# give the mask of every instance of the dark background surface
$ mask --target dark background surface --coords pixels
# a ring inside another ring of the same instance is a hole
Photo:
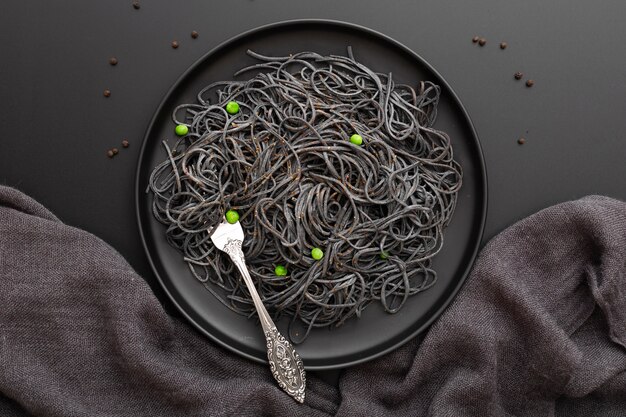
[[[328,18],[360,24],[389,35],[417,52],[439,71],[458,94],[472,118],[481,141],[488,170],[489,202],[485,241],[511,223],[549,205],[589,194],[603,194],[626,200],[626,142],[622,135],[626,122],[626,24],[626,2],[619,0],[597,2],[484,0],[476,2],[441,0],[383,2],[378,0],[329,1],[233,0],[223,2],[146,0],[134,11],[131,0],[99,2],[69,1],[62,2],[5,0],[0,7],[0,134],[0,183],[16,187],[39,200],[68,224],[91,231],[120,251],[163,299],[141,246],[134,211],[134,177],[140,144],[146,128],[162,97],[185,69],[217,44],[239,33],[267,23],[296,18]],[[532,89],[512,78],[517,70],[536,81]],[[488,43],[481,48],[470,41],[474,35],[484,36]],[[106,157],[106,151],[117,145],[121,153],[112,160]],[[132,143],[129,149],[121,149],[120,142],[126,138]],[[107,63],[112,55],[120,60],[115,68]],[[108,88],[113,92],[111,98],[103,98],[102,91]],[[181,44],[176,51],[169,46],[173,39]],[[521,135],[527,139],[522,147],[515,142]],[[191,30],[199,31],[199,39],[191,40]],[[499,50],[501,40],[508,42],[507,50]]]

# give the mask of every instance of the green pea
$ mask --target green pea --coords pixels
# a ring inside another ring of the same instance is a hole
[[[229,101],[226,106],[226,110],[229,114],[233,115],[239,112],[240,108],[238,103],[234,101]]]
[[[311,255],[314,260],[320,260],[323,258],[324,254],[322,250],[322,249],[315,247],[317,248],[313,248],[311,252]]]
[[[286,276],[287,274],[287,269],[285,266],[281,265],[277,265],[275,268],[275,275],[278,276]]]
[[[363,141],[363,137],[357,134],[353,134],[350,138],[350,142],[356,145],[362,145]]]
[[[239,215],[237,211],[233,210],[228,210],[225,215],[226,219],[228,223],[233,224],[237,223],[239,219]]]
[[[383,260],[387,260],[389,257],[389,253],[386,251],[381,251],[379,257]]]
[[[181,136],[182,136],[186,135],[189,131],[189,130],[188,126],[181,124],[180,124],[176,126],[175,131],[176,135]]]

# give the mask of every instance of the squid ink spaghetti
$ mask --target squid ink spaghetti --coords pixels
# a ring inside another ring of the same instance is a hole
[[[151,173],[149,189],[153,196],[153,215],[165,226],[168,242],[180,251],[193,276],[224,305],[243,316],[257,315],[249,293],[230,259],[214,247],[209,236],[227,212],[236,214],[246,237],[242,248],[250,271],[265,306],[274,317],[290,317],[292,342],[302,342],[313,328],[338,326],[353,317],[358,317],[369,304],[380,303],[386,312],[397,313],[410,297],[434,286],[438,278],[431,261],[443,246],[443,232],[453,216],[462,179],[462,169],[454,159],[449,135],[434,128],[440,87],[426,80],[413,87],[397,82],[390,73],[378,73],[355,60],[349,47],[347,56],[324,56],[307,51],[278,58],[247,52],[258,62],[237,72],[235,76],[246,80],[212,82],[198,93],[196,102],[177,106],[172,117],[180,137],[176,143],[163,142],[167,157]],[[292,328],[304,328],[296,338]]]

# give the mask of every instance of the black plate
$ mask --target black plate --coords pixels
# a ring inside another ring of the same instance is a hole
[[[486,174],[481,148],[471,121],[456,95],[442,77],[423,59],[403,45],[377,32],[348,23],[317,20],[301,20],[272,24],[242,34],[216,47],[186,71],[168,92],[155,114],[146,132],[139,159],[136,180],[136,207],[142,241],[154,272],[173,302],[193,325],[216,342],[248,358],[266,362],[265,344],[260,325],[230,311],[214,298],[190,273],[179,252],[169,246],[164,236],[164,227],[153,218],[151,211],[151,196],[145,193],[150,171],[166,157],[160,142],[167,138],[174,139],[171,115],[175,105],[194,102],[198,91],[212,81],[232,79],[235,71],[253,62],[245,53],[248,48],[267,55],[283,56],[292,53],[308,50],[324,55],[337,54],[345,55],[347,46],[352,46],[356,59],[378,72],[392,72],[396,81],[415,85],[420,80],[430,80],[440,85],[442,90],[435,127],[447,132],[452,139],[455,157],[463,167],[464,177],[455,214],[444,235],[445,245],[433,264],[440,278],[434,287],[409,299],[403,309],[395,315],[386,314],[378,304],[369,305],[361,318],[352,320],[339,328],[314,330],[306,341],[296,347],[307,369],[318,370],[350,366],[375,358],[398,347],[428,327],[453,299],[469,272],[478,250],[485,222],[487,201]],[[286,334],[286,320],[276,324]]]

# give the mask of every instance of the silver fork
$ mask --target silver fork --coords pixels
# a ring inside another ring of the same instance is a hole
[[[250,293],[257,311],[265,336],[269,363],[272,373],[281,388],[300,403],[304,403],[306,379],[303,363],[296,351],[286,338],[280,334],[274,323],[269,315],[260,298],[245,263],[244,255],[241,248],[244,238],[244,234],[239,222],[233,224],[223,221],[211,235],[211,239],[218,249],[228,254],[232,261],[239,270]]]

